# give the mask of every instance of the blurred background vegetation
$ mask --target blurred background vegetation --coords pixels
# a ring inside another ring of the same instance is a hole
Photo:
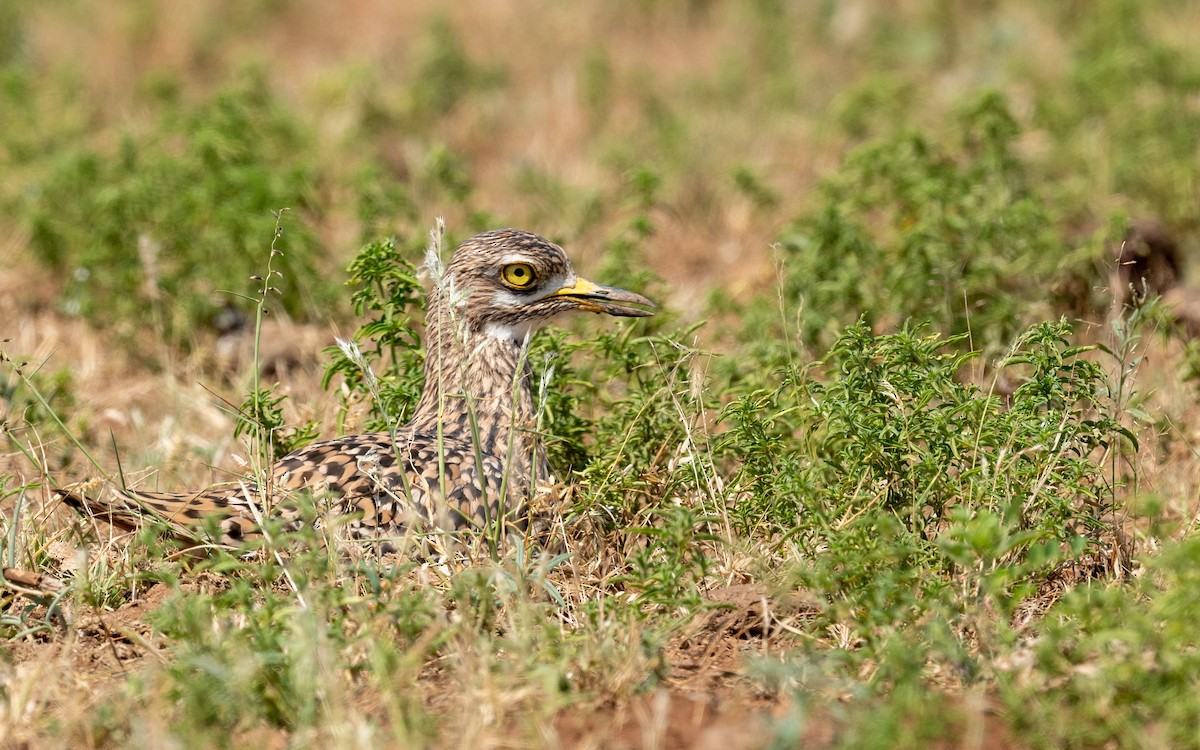
[[[969,315],[985,336],[1010,337],[1015,324],[1053,311],[1091,312],[1111,254],[1129,216],[1165,221],[1188,250],[1195,247],[1199,65],[1187,42],[1191,3],[1109,0],[1096,4],[912,2],[619,2],[568,7],[534,2],[499,7],[357,2],[336,9],[306,2],[204,3],[180,13],[142,0],[102,10],[87,2],[12,2],[0,12],[0,201],[11,254],[29,255],[54,275],[60,308],[132,335],[149,322],[183,346],[227,304],[242,304],[219,290],[244,292],[278,208],[288,206],[285,308],[297,318],[345,317],[349,311],[337,289],[343,269],[361,243],[385,236],[422,237],[433,216],[446,215],[455,238],[498,224],[532,227],[568,245],[586,264],[612,253],[612,270],[648,267],[672,282],[662,290],[688,318],[704,316],[712,294],[741,303],[774,291],[773,261],[781,262],[786,303],[807,302],[801,333],[806,343],[829,343],[828,334],[863,314],[892,325],[913,314],[959,332]]]

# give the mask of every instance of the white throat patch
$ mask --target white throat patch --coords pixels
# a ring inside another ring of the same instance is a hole
[[[535,321],[527,321],[515,324],[488,323],[483,330],[484,335],[489,338],[502,341],[520,346],[527,345],[530,338],[538,326]]]

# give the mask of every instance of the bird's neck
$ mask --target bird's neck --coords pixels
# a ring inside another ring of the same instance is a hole
[[[443,303],[436,291],[430,296],[426,324],[425,386],[413,420],[424,429],[435,428],[440,423],[445,433],[473,443],[478,435],[478,447],[484,454],[497,456],[522,473],[541,455],[535,433],[536,419],[531,382],[532,376],[527,360],[528,332],[499,327],[474,328],[458,311]]]

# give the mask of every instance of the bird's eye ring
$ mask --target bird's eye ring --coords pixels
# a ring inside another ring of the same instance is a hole
[[[536,275],[532,266],[527,263],[511,263],[502,267],[501,272],[501,278],[508,285],[517,289],[524,289],[528,288],[534,284],[536,280]]]

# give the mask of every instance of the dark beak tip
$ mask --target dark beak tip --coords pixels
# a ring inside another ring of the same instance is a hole
[[[655,306],[653,302],[639,295],[629,293],[621,298],[619,302],[603,304],[602,308],[605,313],[615,316],[637,318],[653,316]],[[630,305],[639,305],[636,308]]]
[[[616,302],[632,303],[632,304],[648,308],[656,308],[655,303],[640,294],[621,289],[611,288],[605,290],[604,298]],[[647,315],[652,315],[653,313],[646,312]],[[636,308],[625,308],[628,309],[638,309]]]
[[[638,318],[651,317],[655,314],[652,311],[620,306],[611,306],[599,311],[610,316],[619,317]]]

